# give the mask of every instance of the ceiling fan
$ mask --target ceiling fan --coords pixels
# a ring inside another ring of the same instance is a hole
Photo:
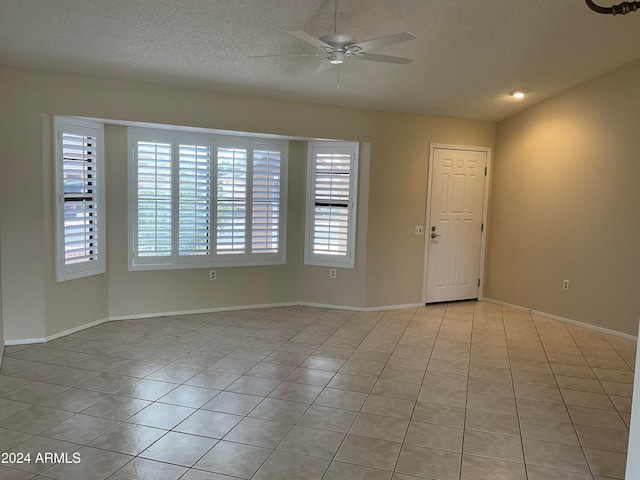
[[[322,50],[323,54],[317,54],[324,56],[329,63],[335,65],[340,65],[347,59],[364,60],[399,64],[406,64],[411,63],[412,59],[402,57],[369,53],[368,51],[394,44],[404,42],[417,38],[410,33],[405,32],[357,43],[352,35],[336,33],[316,38],[302,31],[287,31],[287,33],[296,37]]]
[[[319,68],[321,70],[331,65],[341,65],[347,59],[362,60],[400,64],[409,64],[412,59],[402,57],[376,54],[368,52],[382,47],[415,39],[414,35],[408,32],[404,32],[357,43],[352,35],[338,33],[338,0],[335,0],[335,27],[334,34],[327,35],[317,38],[302,31],[285,31],[289,34],[321,50],[321,53],[310,55],[302,54],[268,55],[259,57],[290,56],[321,56],[325,58]]]

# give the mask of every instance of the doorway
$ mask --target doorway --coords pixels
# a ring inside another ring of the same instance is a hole
[[[423,303],[430,303],[481,298],[484,250],[486,215],[488,200],[488,176],[491,149],[486,147],[475,147],[433,144],[430,147],[427,204],[427,214],[425,234],[425,261]]]

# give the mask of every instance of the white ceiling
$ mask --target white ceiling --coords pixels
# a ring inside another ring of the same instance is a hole
[[[315,71],[321,58],[285,56],[268,58],[246,58],[252,55],[316,53],[313,47],[287,34],[284,30],[303,30],[316,37],[334,32],[334,0],[0,0],[0,64],[141,80],[222,91],[371,109],[491,121],[496,121],[615,68],[640,58],[640,11],[623,16],[598,15],[590,10],[583,0],[339,0],[338,31],[355,36],[358,42],[407,30],[417,36],[416,40],[382,48],[374,53],[411,57],[415,60],[407,66],[352,60],[340,67],[340,87],[337,91],[337,66],[323,72]],[[526,87],[531,93],[525,100],[517,101],[508,96],[509,90]],[[599,4],[611,6],[612,0],[599,0]]]

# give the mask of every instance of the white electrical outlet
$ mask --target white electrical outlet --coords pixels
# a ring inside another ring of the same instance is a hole
[[[420,236],[424,234],[424,227],[421,225],[417,225],[419,226],[415,226],[414,235],[416,236]]]
[[[209,275],[210,280],[212,281],[216,280],[216,271],[214,270],[210,270]]]
[[[330,272],[330,278],[333,279],[337,278],[337,273],[336,269],[331,268],[329,274]]]
[[[565,291],[569,291],[570,285],[570,284],[569,280],[565,279],[562,284],[562,289]]]

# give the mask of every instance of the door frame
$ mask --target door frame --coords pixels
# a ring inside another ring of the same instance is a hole
[[[489,194],[490,178],[492,173],[491,162],[492,147],[487,147],[430,143],[427,178],[426,218],[424,232],[424,257],[423,274],[422,305],[426,305],[427,295],[427,276],[429,245],[428,237],[430,233],[430,210],[431,206],[432,182],[433,163],[436,149],[475,151],[486,152],[486,173],[484,183],[482,221],[484,228],[481,234],[480,257],[479,273],[480,283],[478,290],[478,300],[483,300],[484,284],[485,254],[487,227],[487,217],[489,202]]]

